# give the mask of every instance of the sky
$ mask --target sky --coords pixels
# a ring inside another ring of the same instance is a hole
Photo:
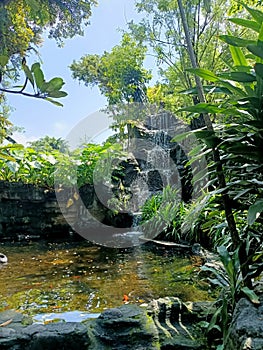
[[[70,69],[68,68],[74,59],[78,61],[83,55],[90,54],[102,54],[105,50],[110,51],[112,47],[120,43],[122,33],[117,29],[123,29],[127,28],[127,23],[132,19],[140,19],[134,8],[134,0],[99,0],[99,5],[93,8],[89,26],[85,30],[85,34],[83,37],[79,36],[66,40],[63,48],[59,48],[54,40],[46,39],[39,51],[43,63],[41,67],[44,72],[47,81],[56,76],[62,77],[65,83],[62,90],[67,92],[68,96],[59,100],[63,105],[63,107],[58,107],[47,101],[16,95],[8,94],[8,101],[13,109],[10,119],[14,125],[22,127],[26,130],[23,134],[14,134],[16,141],[23,143],[37,139],[46,135],[65,138],[76,125],[84,118],[93,114],[97,111],[106,106],[106,99],[101,96],[97,87],[91,88],[87,87],[72,78]],[[34,56],[35,59],[29,58],[27,62],[29,66],[40,59]],[[96,124],[96,117],[94,121]]]

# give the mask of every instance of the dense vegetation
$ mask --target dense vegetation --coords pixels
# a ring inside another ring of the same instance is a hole
[[[239,298],[245,295],[255,304],[259,300],[253,291],[255,279],[259,277],[263,270],[262,214],[263,210],[263,112],[262,108],[263,84],[263,14],[261,6],[251,8],[246,4],[233,5],[219,0],[186,3],[163,0],[136,1],[137,11],[144,14],[144,19],[139,23],[131,22],[127,33],[123,35],[121,43],[102,55],[87,55],[78,62],[74,61],[71,66],[73,77],[88,86],[97,86],[108,99],[110,111],[115,108],[118,134],[103,145],[86,144],[71,153],[64,141],[46,138],[26,148],[18,145],[1,146],[0,180],[31,182],[37,185],[53,187],[56,164],[65,164],[62,184],[72,183],[71,173],[72,165],[78,168],[77,185],[92,183],[97,162],[103,160],[110,162],[109,152],[118,152],[120,158],[125,154],[116,142],[125,139],[126,126],[143,123],[135,119],[131,120],[115,106],[121,103],[125,106],[133,102],[156,105],[174,112],[192,126],[193,131],[173,140],[180,143],[180,138],[194,135],[201,142],[192,154],[197,160],[201,153],[206,157],[208,165],[208,180],[201,196],[189,203],[178,202],[177,190],[168,187],[162,192],[148,199],[142,209],[144,221],[149,223],[151,230],[159,230],[159,225],[167,238],[179,242],[186,240],[190,242],[209,242],[208,247],[218,251],[225,268],[224,275],[212,269],[224,291],[218,303],[218,309],[207,330],[219,329],[225,343],[232,313]],[[25,56],[32,51],[32,45],[39,45],[40,35],[48,27],[52,36],[59,40],[79,33],[82,22],[87,20],[90,15],[90,5],[95,2],[73,1],[65,9],[60,1],[21,1],[2,1],[0,8],[1,25],[0,30],[0,67],[1,77],[0,93],[13,92],[9,86],[22,70],[25,74],[25,85],[17,92],[23,94],[29,81],[33,89],[32,96],[51,100],[65,96],[65,92],[61,91],[64,82],[59,78],[46,82],[38,62],[31,67],[27,66]],[[147,49],[156,56],[161,80],[153,86],[149,86],[151,74],[143,65]],[[1,143],[8,136],[9,124],[3,95],[1,95],[0,136]],[[227,11],[232,17],[222,23],[222,18]],[[12,35],[6,31],[6,25],[13,28]],[[55,21],[59,17],[61,22]]]

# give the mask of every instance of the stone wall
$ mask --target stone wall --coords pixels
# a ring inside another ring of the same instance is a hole
[[[21,239],[25,236],[38,237],[43,238],[49,236],[57,236],[63,233],[68,234],[70,228],[61,212],[60,208],[58,205],[54,189],[49,189],[38,187],[28,184],[0,181],[0,240],[5,238],[14,239]],[[72,208],[68,208],[68,215],[75,216],[76,206],[72,206]]]
[[[86,185],[77,190],[73,188],[69,189],[60,189],[56,192],[52,189],[45,188],[19,182],[10,182],[0,181],[0,241],[5,240],[44,239],[63,238],[78,232],[85,237],[92,237],[93,233],[96,237],[100,223],[107,225],[118,227],[131,227],[132,223],[132,215],[126,213],[122,214],[112,215],[111,210],[104,205],[98,198],[95,193],[92,185]]]

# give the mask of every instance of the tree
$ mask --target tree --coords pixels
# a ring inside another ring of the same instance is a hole
[[[86,0],[82,1],[78,0],[69,1],[57,0],[6,0],[0,2],[0,92],[21,94],[27,96],[46,99],[58,105],[62,105],[52,99],[66,96],[66,93],[60,90],[64,83],[61,78],[55,78],[48,82],[45,81],[43,73],[38,62],[34,64],[29,68],[26,63],[26,58],[33,50],[36,51],[42,40],[41,36],[47,30],[50,37],[56,39],[59,45],[62,45],[63,39],[71,37],[78,34],[83,34],[83,25],[88,23],[88,20],[91,14],[91,6],[96,4],[96,0]],[[25,75],[25,83],[19,88],[14,89],[9,87],[17,81],[23,71]],[[30,81],[33,89],[33,93],[28,93],[25,90]]]
[[[257,40],[251,40],[230,35],[222,35],[221,39],[229,44],[233,62],[229,64],[231,69],[220,74],[216,74],[210,71],[202,69],[195,69],[191,71],[217,87],[223,87],[228,90],[228,94],[213,104],[203,103],[185,109],[199,114],[201,110],[205,113],[224,114],[231,117],[232,122],[219,125],[216,130],[204,131],[199,131],[199,135],[206,143],[209,149],[214,152],[214,148],[222,155],[221,159],[225,180],[225,184],[218,191],[228,198],[228,204],[235,202],[239,210],[235,213],[236,223],[239,222],[238,229],[235,234],[231,233],[231,250],[238,250],[241,270],[244,284],[250,288],[252,287],[252,278],[259,275],[263,269],[262,232],[261,228],[262,224],[263,200],[262,164],[263,160],[262,155],[262,125],[263,117],[262,102],[263,68],[262,60],[263,56],[261,38],[263,30],[262,24],[263,18],[263,12],[243,5],[253,18],[242,22],[237,19],[238,24],[253,31],[253,35],[257,32]]]
[[[30,142],[30,148],[35,149],[33,150],[39,151],[52,152],[52,150],[57,150],[64,154],[66,152],[70,149],[69,148],[66,141],[60,138],[56,139],[58,138],[46,136],[44,137],[43,137],[38,140]]]
[[[151,77],[151,73],[142,67],[146,52],[146,47],[142,45],[137,45],[136,41],[132,39],[129,35],[124,34],[120,45],[115,46],[110,52],[104,52],[101,56],[97,55],[87,55],[81,58],[78,62],[74,61],[70,67],[73,73],[73,78],[83,82],[87,86],[98,86],[102,94],[106,96],[110,105],[122,102],[144,102],[146,95],[146,85],[149,81]]]
[[[41,36],[46,29],[49,33],[49,37],[54,38],[62,44],[62,39],[70,38],[78,34],[83,34],[83,24],[87,24],[91,13],[91,6],[96,4],[96,0],[74,0],[70,1],[56,0],[6,0],[0,2],[0,55],[5,55],[9,57],[18,54],[24,55],[27,50],[32,46],[41,44]]]
[[[142,42],[148,46],[156,57],[160,73],[162,78],[162,82],[158,84],[157,89],[150,89],[149,94],[152,102],[157,102],[160,97],[165,104],[166,108],[174,111],[187,101],[192,102],[186,93],[186,95],[179,94],[180,91],[194,88],[195,82],[192,75],[188,73],[186,69],[191,67],[184,36],[181,18],[177,3],[176,1],[166,0],[146,0],[148,1],[137,0],[136,5],[138,12],[143,14],[143,18],[138,25],[132,21],[128,24],[132,35],[138,42]],[[213,1],[196,1],[185,2],[185,7],[186,19],[188,24],[190,37],[198,65],[213,70],[217,70],[223,66],[223,61],[219,59],[226,52],[222,50],[223,45],[218,38],[218,34],[223,25],[222,19],[227,11],[227,6],[225,2],[221,0]],[[195,104],[198,100],[197,95],[193,97]]]

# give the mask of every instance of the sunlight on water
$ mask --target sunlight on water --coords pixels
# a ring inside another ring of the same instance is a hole
[[[107,308],[119,306],[125,302],[141,304],[149,302],[151,299],[166,296],[177,296],[185,300],[206,300],[211,299],[208,285],[197,277],[198,269],[192,265],[188,258],[177,257],[161,247],[156,251],[151,251],[144,245],[133,248],[121,249],[115,249],[92,245],[85,241],[67,243],[63,242],[50,243],[46,242],[30,243],[26,245],[6,244],[0,247],[1,252],[8,256],[8,264],[0,266],[0,310],[11,308],[33,315],[42,313],[65,312],[77,310],[94,313],[98,313]]]

